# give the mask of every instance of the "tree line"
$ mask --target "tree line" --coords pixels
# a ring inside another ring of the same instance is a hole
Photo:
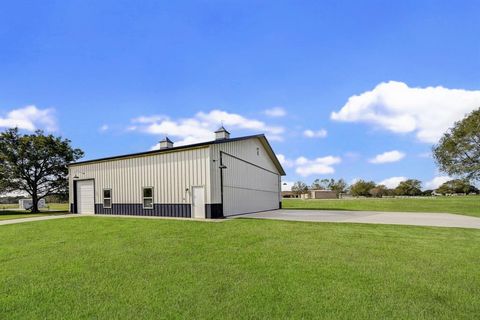
[[[440,170],[448,175],[457,177],[457,179],[453,179],[444,183],[435,190],[428,190],[422,191],[422,182],[416,179],[410,179],[401,182],[394,188],[388,188],[384,185],[378,184],[372,181],[359,180],[348,186],[344,179],[316,179],[310,187],[302,181],[297,181],[292,188],[292,192],[298,195],[307,193],[309,189],[320,190],[330,190],[334,191],[338,194],[343,193],[348,193],[353,196],[377,197],[390,196],[409,196],[430,195],[434,192],[440,194],[459,194],[478,193],[479,191],[471,182],[480,181],[480,108],[473,111],[460,121],[456,122],[441,138],[438,144],[434,145],[432,148],[434,159]]]
[[[479,190],[466,179],[455,179],[445,182],[438,188],[434,190],[426,190],[422,191],[422,181],[415,179],[409,179],[401,182],[394,188],[389,188],[384,185],[375,183],[374,181],[358,180],[349,186],[344,179],[317,179],[309,186],[301,181],[296,181],[292,187],[292,192],[297,195],[308,193],[309,190],[328,190],[336,192],[337,196],[341,194],[347,194],[358,197],[375,197],[380,198],[386,196],[429,196],[433,194],[439,194],[443,195],[454,194],[478,194]]]

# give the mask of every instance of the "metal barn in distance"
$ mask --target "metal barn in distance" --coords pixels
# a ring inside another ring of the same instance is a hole
[[[229,133],[223,126],[215,132],[215,140],[207,142],[175,147],[168,137],[161,141],[159,150],[79,162],[69,164],[69,198],[71,213],[133,215],[196,218],[220,218],[235,215],[281,208],[281,176],[286,174],[264,134],[231,138]]]

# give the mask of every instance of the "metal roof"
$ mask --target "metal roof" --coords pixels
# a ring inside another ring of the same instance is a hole
[[[195,148],[204,147],[215,144],[219,144],[238,141],[257,138],[261,141],[270,157],[274,163],[281,175],[286,175],[284,170],[270,144],[263,133],[257,135],[253,135],[219,140],[215,140],[199,143],[181,146],[143,152],[114,156],[95,159],[76,162],[70,163],[69,166],[72,166],[91,163],[108,161],[121,159],[135,157],[153,155],[160,153],[172,152]]]

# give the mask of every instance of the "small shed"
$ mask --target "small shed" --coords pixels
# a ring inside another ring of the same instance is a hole
[[[19,202],[19,209],[28,210],[30,210],[31,209],[33,204],[33,200],[31,199],[20,199]],[[45,198],[44,200],[43,198],[38,201],[38,208],[44,208],[46,205]]]

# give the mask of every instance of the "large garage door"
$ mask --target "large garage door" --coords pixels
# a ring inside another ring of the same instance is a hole
[[[229,216],[239,214],[270,210],[279,208],[279,175],[275,173],[230,155],[222,153],[222,162],[227,167],[223,171],[223,204],[224,216]]]
[[[94,214],[94,184],[93,180],[87,180],[85,181],[77,181],[77,212],[84,214]]]

